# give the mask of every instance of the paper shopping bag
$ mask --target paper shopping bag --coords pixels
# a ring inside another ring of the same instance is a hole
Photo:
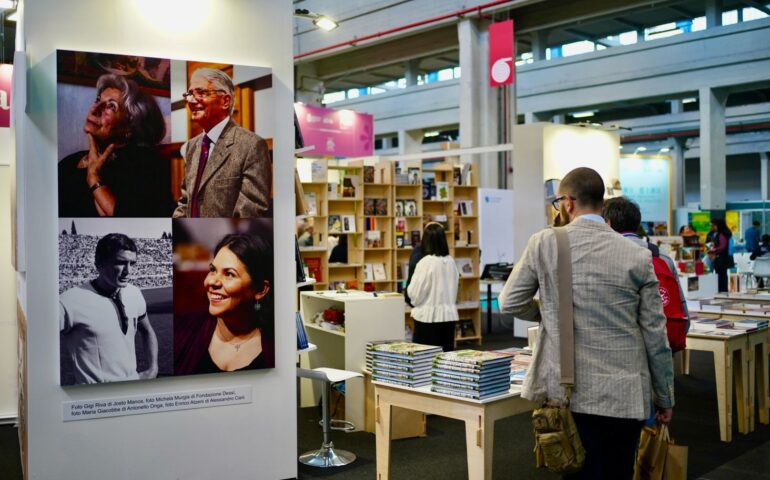
[[[668,430],[665,425],[660,425],[655,428],[649,427],[644,427],[641,434],[640,440],[640,444],[635,467],[634,480],[662,480],[664,477],[664,472],[669,445]]]
[[[686,480],[687,476],[688,447],[671,443],[668,445],[663,478],[666,480]]]

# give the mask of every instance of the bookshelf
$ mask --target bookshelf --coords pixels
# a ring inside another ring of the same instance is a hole
[[[315,159],[298,159],[298,168],[307,203],[315,199],[315,215],[311,216],[315,223],[312,245],[300,246],[301,259],[322,276],[313,287],[317,290],[333,289],[342,283],[350,289],[402,292],[408,276],[408,263],[415,244],[419,243],[425,225],[434,220],[445,226],[450,253],[457,262],[460,277],[457,302],[460,319],[455,345],[465,341],[481,345],[481,311],[479,301],[478,188],[476,172],[470,164],[461,165],[458,157],[448,157],[441,161],[428,162],[419,160],[395,162],[383,157],[369,157],[362,159],[337,160]],[[347,235],[347,264],[328,263],[327,245],[329,235]],[[349,224],[355,223],[354,231],[343,232],[343,221],[347,216]]]

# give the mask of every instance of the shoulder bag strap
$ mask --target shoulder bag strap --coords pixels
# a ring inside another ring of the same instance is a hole
[[[557,274],[559,297],[558,311],[560,326],[560,345],[561,375],[560,384],[565,386],[567,401],[575,384],[574,359],[574,333],[573,308],[572,270],[570,246],[566,228],[562,227],[554,227],[554,231],[557,244]]]

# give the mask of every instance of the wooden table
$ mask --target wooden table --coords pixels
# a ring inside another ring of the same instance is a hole
[[[733,381],[735,383],[738,419],[738,431],[745,434],[749,432],[749,368],[748,335],[743,333],[730,337],[717,337],[688,333],[686,341],[686,349],[684,359],[685,374],[689,374],[689,351],[693,350],[713,352],[715,371],[720,433],[720,439],[725,442],[730,442],[732,438],[732,407]]]
[[[520,397],[520,387],[514,387],[507,393],[482,401],[460,398],[431,392],[429,386],[412,388],[378,382],[373,382],[375,390],[376,453],[377,480],[385,480],[389,479],[391,427],[391,407],[400,407],[465,421],[467,459],[469,480],[492,479],[492,465],[494,426],[496,420],[522,413],[534,409],[536,405]]]
[[[747,347],[748,353],[748,398],[749,402],[748,431],[754,431],[755,427],[756,419],[754,404],[755,396],[757,397],[757,404],[759,411],[759,422],[763,424],[770,423],[768,393],[768,345],[770,329],[763,329],[748,333],[747,337],[748,343]]]

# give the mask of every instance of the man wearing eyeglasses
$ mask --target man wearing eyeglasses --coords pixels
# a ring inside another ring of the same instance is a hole
[[[234,89],[232,81],[227,74],[218,69],[200,68],[192,74],[188,91],[183,94],[193,121],[204,131],[184,144],[181,150],[185,163],[185,175],[182,187],[182,195],[172,217],[263,217],[269,215],[269,197],[272,175],[266,142],[254,133],[239,126],[231,119],[234,103]]]
[[[582,471],[563,477],[571,479],[631,479],[638,441],[644,420],[651,416],[651,405],[654,400],[656,420],[665,424],[671,420],[674,401],[671,353],[666,336],[666,321],[649,250],[641,248],[616,233],[601,217],[605,188],[601,175],[589,168],[578,168],[568,173],[561,182],[554,204],[566,226],[571,256],[572,276],[575,383],[569,406],[587,454]],[[533,234],[498,298],[501,311],[523,319],[541,322],[532,361],[523,386],[522,396],[536,403],[563,399],[565,394],[560,382],[561,370],[558,271],[556,238],[552,228]],[[539,302],[533,299],[539,292]]]
[[[64,292],[60,295],[59,316],[62,349],[72,365],[73,379],[62,374],[62,384],[100,383],[150,378],[156,377],[158,372],[158,341],[147,314],[146,302],[139,288],[129,283],[129,278],[137,260],[137,246],[129,236],[112,232],[100,239],[96,246],[95,261],[98,277]],[[142,350],[148,359],[148,368],[138,373],[135,339],[138,332],[142,345]]]

